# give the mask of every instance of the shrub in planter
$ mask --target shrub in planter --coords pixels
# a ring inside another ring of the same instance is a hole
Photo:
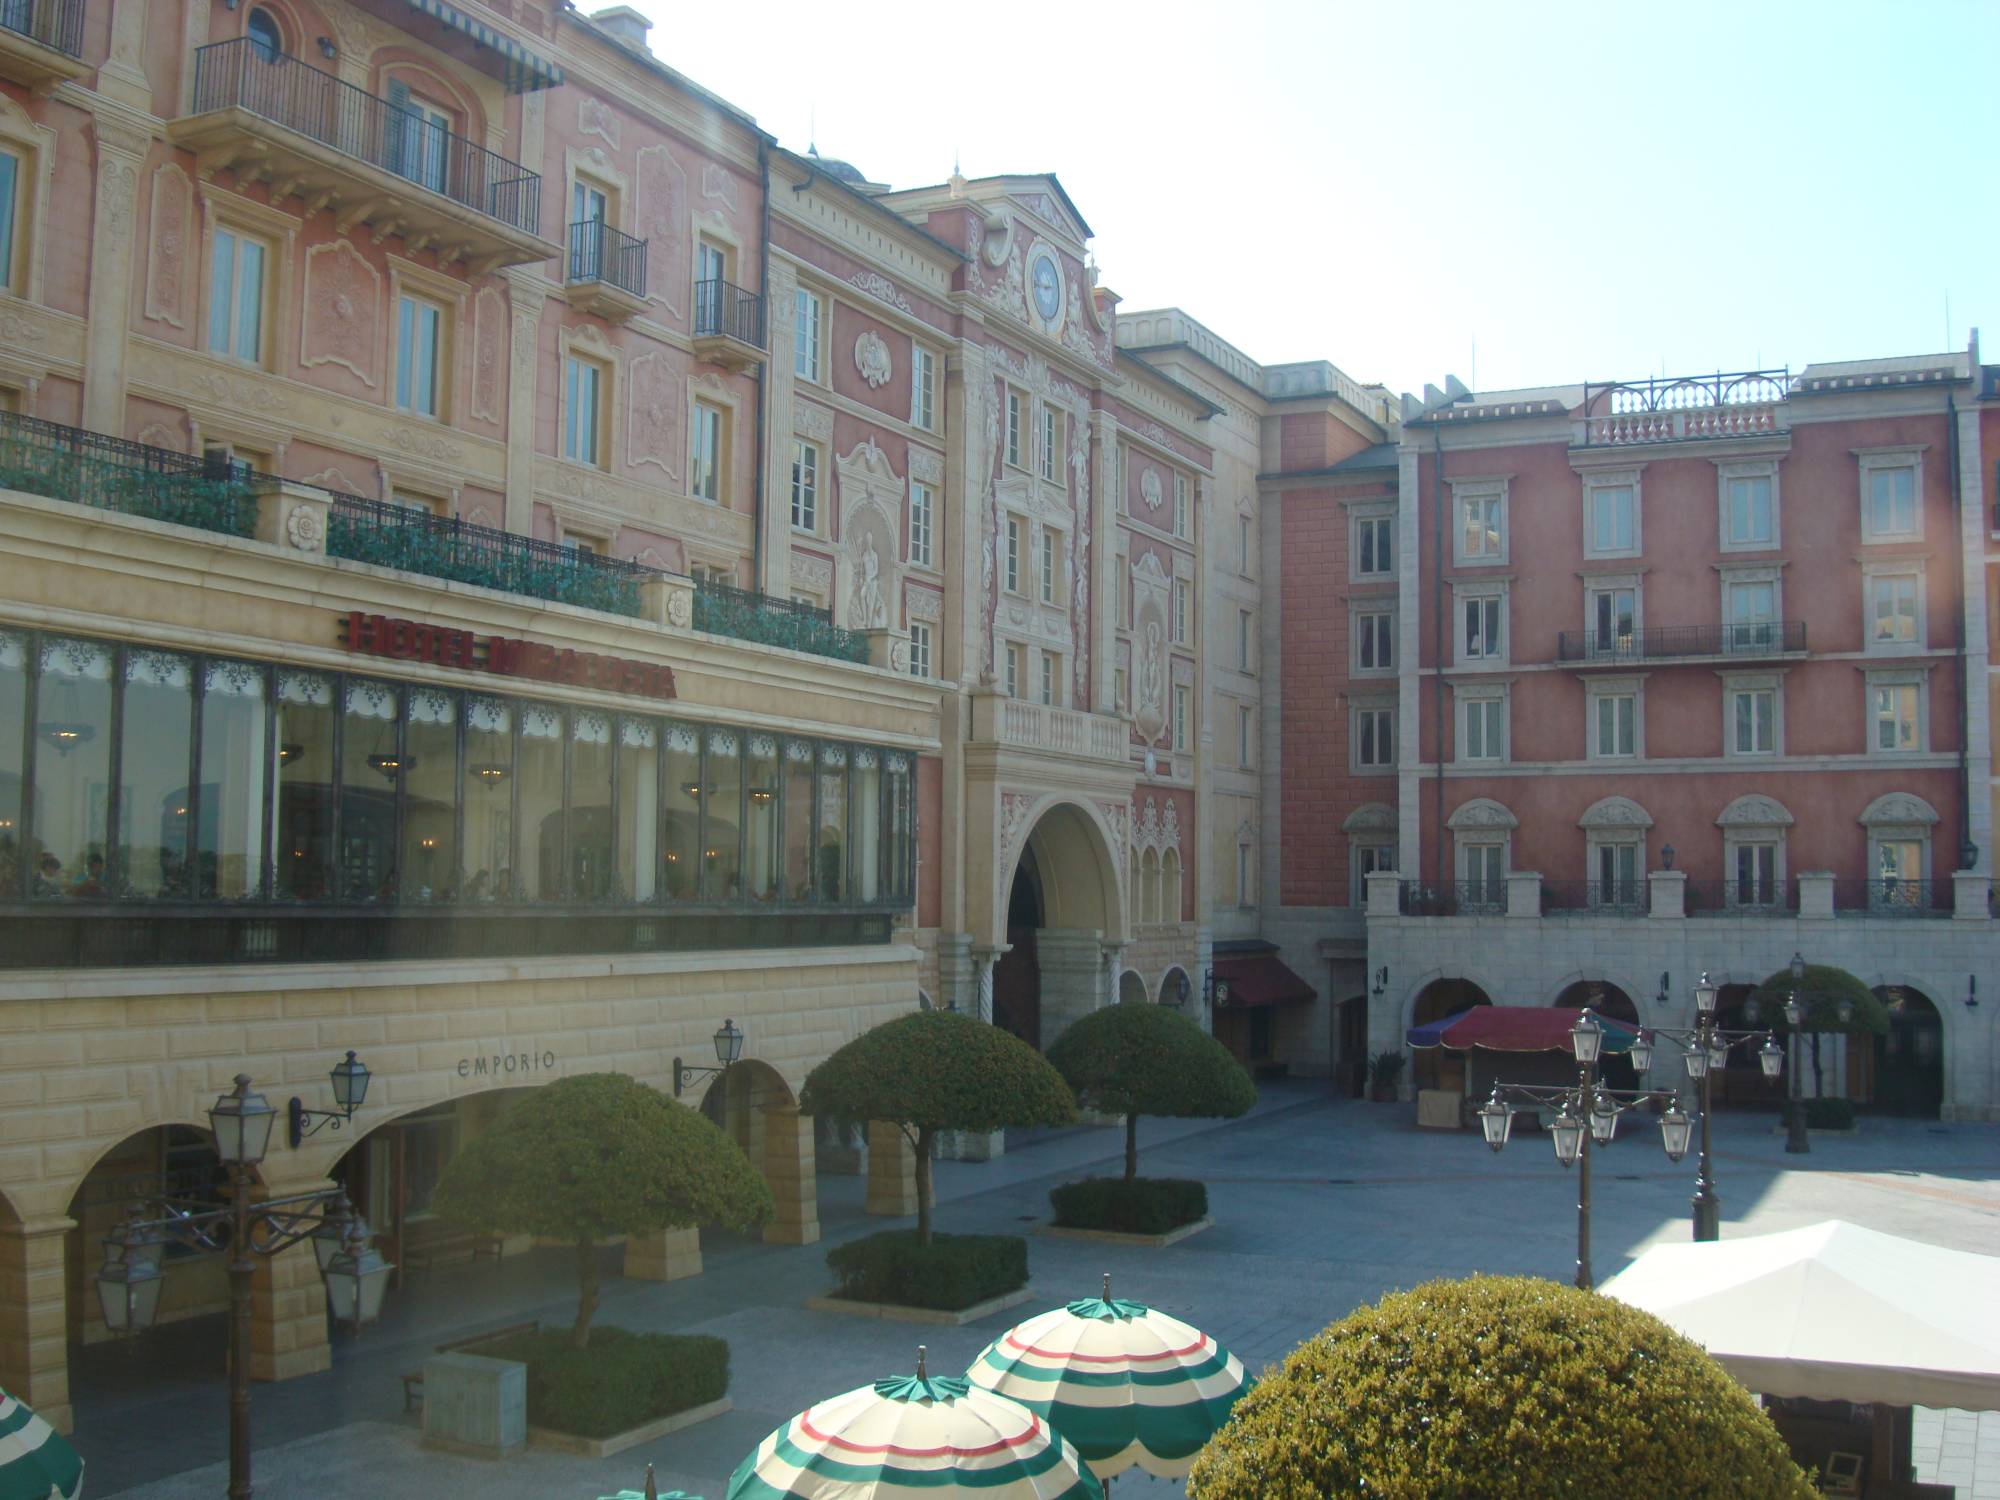
[[[1191,1500],[1300,1500],[1364,1494],[1386,1500],[1544,1500],[1548,1496],[1621,1495],[1700,1500],[1811,1500],[1818,1492],[1791,1459],[1781,1436],[1747,1391],[1696,1345],[1648,1313],[1591,1293],[1531,1278],[1475,1277],[1431,1282],[1359,1310],[1310,1339],[1262,1379],[1198,1456],[1187,1486]]]
[[[853,1300],[957,1312],[1024,1286],[1028,1277],[1027,1242],[1021,1236],[936,1234],[927,1242],[914,1230],[889,1230],[831,1249],[825,1258],[836,1279],[835,1295]]]
[[[646,1423],[721,1399],[728,1392],[729,1350],[726,1341],[716,1337],[636,1333],[617,1327],[596,1328],[587,1348],[577,1348],[562,1329],[517,1335],[475,1346],[477,1355],[526,1363],[527,1414],[531,1425],[596,1440],[629,1431]]]
[[[1394,1100],[1396,1088],[1406,1064],[1405,1054],[1398,1050],[1386,1050],[1373,1055],[1369,1065],[1371,1099],[1375,1102],[1390,1102]]]
[[[1856,1116],[1855,1106],[1850,1099],[1835,1097],[1816,1097],[1805,1100],[1805,1115],[1808,1129],[1844,1130],[1854,1127]]]
[[[1164,1234],[1203,1218],[1208,1210],[1205,1184],[1192,1180],[1139,1178],[1131,1181],[1108,1178],[1092,1178],[1055,1187],[1049,1194],[1057,1225],[1061,1227],[1151,1235]]]

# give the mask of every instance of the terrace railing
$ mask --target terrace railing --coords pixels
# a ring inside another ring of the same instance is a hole
[[[868,660],[868,642],[865,633],[836,626],[831,610],[776,598],[705,579],[698,580],[694,600],[693,624],[696,630],[857,663]]]
[[[83,0],[0,0],[0,27],[73,58],[81,58],[84,9]]]
[[[254,533],[257,512],[254,475],[245,467],[209,460],[19,414],[0,412],[0,489],[18,490],[105,510],[245,537]]]

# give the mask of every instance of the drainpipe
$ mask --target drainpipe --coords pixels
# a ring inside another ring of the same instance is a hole
[[[766,478],[765,437],[769,332],[774,311],[768,298],[769,242],[771,222],[769,199],[771,181],[768,138],[760,137],[758,146],[761,224],[759,244],[759,295],[765,303],[765,328],[766,360],[757,366],[753,461],[753,589],[760,594],[764,592],[762,565],[764,545],[763,530]]]
[[[1956,648],[1954,653],[1959,739],[1958,760],[1960,845],[1954,869],[1970,866],[1963,852],[1970,847],[1970,785],[1968,752],[1969,722],[1967,698],[1967,641],[1963,582],[1965,571],[1962,512],[1963,504],[1960,445],[1954,392],[1947,391],[1948,448],[1953,516],[1954,557],[1961,601],[1957,611]],[[1978,369],[1975,363],[1972,374],[1978,379]]]
[[[1433,422],[1433,433],[1434,631],[1436,655],[1433,686],[1435,757],[1434,807],[1435,817],[1435,863],[1440,887],[1450,878],[1446,861],[1445,795],[1444,777],[1445,745],[1443,665],[1446,649],[1444,586],[1445,529],[1442,494],[1442,453],[1441,428]]]

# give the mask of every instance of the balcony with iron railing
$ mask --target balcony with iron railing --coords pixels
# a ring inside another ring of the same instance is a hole
[[[734,587],[703,577],[697,580],[694,596],[693,628],[726,637],[857,663],[866,662],[870,653],[866,633],[837,626],[830,610]]]
[[[1772,878],[1688,879],[1683,886],[1685,915],[1692,918],[1733,917],[1749,918],[1794,916],[1797,910],[1797,892],[1793,883]]]
[[[695,285],[693,336],[696,354],[706,361],[735,371],[763,362],[766,346],[764,297],[723,280],[704,280]]]
[[[1399,911],[1406,916],[1434,917],[1445,916],[1504,916],[1507,912],[1507,888],[1504,878],[1499,880],[1428,882],[1413,880],[1399,880]]]
[[[1649,911],[1649,887],[1644,878],[1609,881],[1550,881],[1545,879],[1540,882],[1540,903],[1543,915],[1627,917],[1644,917]]]
[[[1954,887],[1952,882],[1876,876],[1858,879],[1836,879],[1833,883],[1833,906],[1836,917],[1859,916],[1901,918],[1951,918],[1954,913]]]
[[[1585,383],[1577,447],[1624,447],[1676,442],[1771,438],[1788,430],[1785,405],[1795,381],[1786,368],[1701,376],[1653,378],[1634,382]]]
[[[1804,621],[1761,621],[1748,623],[1662,626],[1635,630],[1592,629],[1562,632],[1557,640],[1559,662],[1603,666],[1719,659],[1741,661],[1803,655],[1807,649]]]
[[[374,225],[376,236],[401,235],[409,252],[432,248],[443,265],[463,264],[474,272],[556,258],[564,249],[540,236],[540,176],[468,140],[425,114],[360,89],[250,37],[207,45],[197,50],[192,112],[168,127],[174,143],[193,151],[204,180],[219,171],[252,169],[271,182],[273,203],[297,195],[311,208],[332,206],[336,231],[344,234],[362,221]]]
[[[84,0],[0,0],[0,76],[36,92],[45,92],[58,83],[83,76],[90,69],[81,57],[85,6]]]
[[[573,309],[623,323],[646,308],[648,242],[632,238],[601,220],[589,219],[569,225],[565,278],[565,298]]]

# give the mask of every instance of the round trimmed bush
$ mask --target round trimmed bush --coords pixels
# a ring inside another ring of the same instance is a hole
[[[1477,1277],[1431,1282],[1364,1307],[1307,1341],[1263,1378],[1199,1455],[1187,1486],[1191,1500],[1315,1500],[1326,1495],[1368,1495],[1390,1500],[1541,1500],[1561,1496],[1671,1496],[1678,1500],[1812,1500],[1816,1492],[1752,1397],[1698,1347],[1651,1315],[1609,1298],[1533,1278]]]

